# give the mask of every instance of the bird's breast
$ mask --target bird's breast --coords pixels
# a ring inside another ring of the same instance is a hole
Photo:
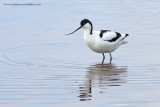
[[[93,48],[95,44],[95,41],[93,37],[91,36],[93,35],[84,35],[84,41],[87,45],[88,47]]]
[[[97,42],[96,44],[97,41],[95,36],[93,35],[84,35],[84,41],[88,47],[92,50],[96,52],[99,52],[99,48],[97,46]]]

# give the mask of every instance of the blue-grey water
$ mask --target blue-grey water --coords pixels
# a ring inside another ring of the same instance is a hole
[[[3,107],[71,107],[141,107],[160,107],[160,33],[160,0],[155,0],[150,1],[144,0],[136,0],[132,1],[122,0],[80,0],[82,1],[66,0],[61,1],[59,0],[1,0],[0,3],[0,106]],[[112,54],[113,58],[112,65],[108,64],[110,55],[106,54],[105,65],[101,65],[102,55],[91,51],[85,44],[83,41],[83,29],[72,35],[63,35],[69,33],[79,27],[80,20],[87,18],[92,21],[95,30],[99,30],[103,29],[116,31],[129,34],[131,35],[127,38],[128,44],[122,46]],[[34,5],[21,5],[19,4],[26,4],[31,3]]]

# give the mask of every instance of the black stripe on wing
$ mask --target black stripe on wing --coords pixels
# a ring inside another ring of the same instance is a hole
[[[101,30],[100,34],[100,38],[102,38],[104,33],[111,31],[109,30]]]
[[[116,33],[116,37],[115,37],[110,40],[106,40],[104,41],[114,42],[120,38],[121,36],[121,34],[117,32],[114,33]]]

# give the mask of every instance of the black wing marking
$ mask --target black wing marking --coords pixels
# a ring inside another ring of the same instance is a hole
[[[111,31],[109,30],[101,30],[100,34],[100,38],[102,38],[104,33]]]
[[[114,42],[120,38],[121,36],[121,34],[117,32],[114,33],[116,33],[116,37],[113,38],[109,40],[105,40],[105,41]]]

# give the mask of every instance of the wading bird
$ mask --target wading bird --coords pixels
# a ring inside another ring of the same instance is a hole
[[[85,29],[84,30],[84,40],[88,47],[95,52],[100,53],[102,53],[103,57],[102,61],[102,65],[104,63],[105,57],[104,53],[109,53],[110,57],[110,64],[112,61],[112,57],[111,53],[119,47],[120,45],[128,43],[129,42],[125,41],[125,38],[130,35],[128,34],[122,34],[118,32],[110,31],[112,30],[107,30],[93,31],[93,26],[91,22],[87,19],[83,19],[80,23],[80,27],[76,29],[76,30],[71,33],[65,35],[69,35],[72,34],[81,28]]]

